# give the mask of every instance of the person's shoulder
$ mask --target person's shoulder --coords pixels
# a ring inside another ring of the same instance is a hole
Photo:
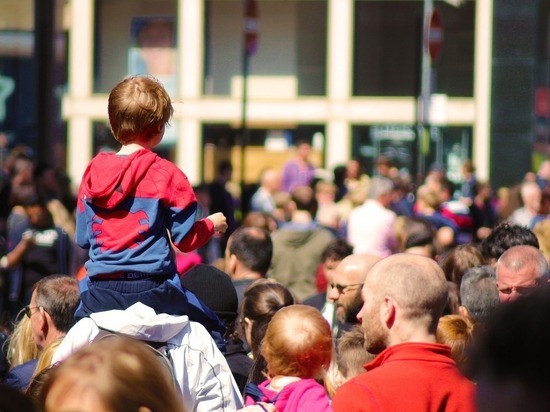
[[[368,384],[368,373],[363,373],[348,381],[338,388],[332,400],[332,406],[335,412],[347,412],[351,410],[379,410],[379,408],[375,407],[378,403],[374,394],[371,390]],[[370,405],[374,406],[370,409]]]
[[[319,237],[324,239],[328,242],[332,241],[333,240],[335,236],[333,232],[332,232],[328,229],[320,225],[314,229],[314,233]]]
[[[323,292],[314,295],[304,300],[303,304],[309,306],[313,307],[319,310],[321,310],[323,307],[326,301],[326,294],[327,293]]]
[[[149,168],[148,173],[150,178],[158,184],[160,182],[164,182],[168,185],[181,185],[186,188],[190,188],[191,186],[185,173],[174,163],[155,154],[156,158]]]
[[[179,173],[183,174],[183,172],[176,164],[169,160],[161,157],[153,153],[155,157],[152,167],[154,169],[162,170],[167,171],[171,173]]]
[[[200,350],[214,346],[215,344],[207,329],[200,323],[193,321],[188,321],[180,331],[171,341],[177,345],[187,345],[195,349]]]
[[[33,359],[26,362],[16,366],[12,368],[7,372],[5,377],[4,382],[7,386],[17,389],[25,389],[29,383],[38,363],[38,359]]]

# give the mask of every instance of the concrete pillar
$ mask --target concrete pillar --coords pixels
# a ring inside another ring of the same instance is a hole
[[[492,49],[493,25],[493,0],[477,0],[476,7],[474,64],[474,90],[475,118],[473,128],[473,160],[476,167],[476,173],[479,179],[486,180],[490,177],[490,155],[491,133],[491,90],[492,60],[493,56]]]
[[[204,34],[204,0],[179,0],[178,9],[178,39],[179,59],[178,74],[180,99],[183,103],[183,107],[195,105],[201,97],[203,88]],[[197,116],[193,116],[194,110],[175,113],[174,124],[177,120],[179,127],[179,137],[176,149],[176,164],[184,171],[192,185],[200,182],[201,177],[202,159],[202,135],[201,124]]]
[[[352,89],[353,35],[353,0],[328,0],[328,12],[327,93],[329,112],[326,128],[326,146],[325,150],[326,158],[326,168],[330,170],[335,166],[343,163],[349,158],[351,151],[351,128],[347,120],[348,102],[350,98]]]
[[[68,94],[71,98],[88,98],[93,93],[93,54],[94,0],[73,0],[70,4],[70,18],[72,22],[70,29],[68,80],[69,87]],[[93,140],[91,122],[91,118],[76,118],[72,117],[68,120],[67,131],[67,170],[73,185],[77,188],[87,165],[93,156]]]

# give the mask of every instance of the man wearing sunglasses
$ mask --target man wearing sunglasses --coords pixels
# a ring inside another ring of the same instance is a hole
[[[501,303],[514,301],[530,293],[540,286],[548,286],[548,263],[541,251],[533,246],[523,245],[512,247],[502,254],[497,262],[496,267],[497,287]]]
[[[327,298],[335,303],[336,307],[336,317],[339,323],[337,333],[338,337],[343,330],[349,330],[353,325],[358,323],[357,316],[363,304],[363,300],[361,296],[361,289],[370,268],[382,258],[368,254],[353,254],[344,258],[337,266],[333,276],[332,282],[328,285],[327,292]]]
[[[436,343],[436,326],[448,300],[448,286],[443,272],[433,259],[411,254],[397,254],[386,258],[373,266],[366,277],[362,291],[364,304],[358,316],[365,333],[365,350],[378,356],[365,366],[366,372],[356,376],[338,388],[331,404],[335,412],[373,411],[401,411],[414,412],[437,411],[457,411],[466,412],[475,411],[475,385],[461,375],[452,357],[449,346]]]
[[[80,301],[78,283],[74,278],[64,275],[55,275],[44,277],[34,285],[30,304],[24,307],[23,312],[30,320],[33,337],[36,344],[41,351],[58,340],[63,338],[74,323],[74,313]],[[4,382],[7,386],[22,390],[27,388],[34,373],[38,360],[35,359],[11,369],[6,375]]]

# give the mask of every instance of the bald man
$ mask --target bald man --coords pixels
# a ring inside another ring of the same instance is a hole
[[[531,222],[537,215],[539,211],[542,198],[542,192],[539,186],[536,182],[527,181],[527,182],[522,183],[520,190],[520,194],[523,206],[515,210],[508,219],[511,223],[527,227],[531,227]]]
[[[339,335],[341,331],[350,329],[355,324],[359,323],[357,316],[363,304],[361,293],[362,287],[368,272],[381,258],[377,256],[369,254],[353,254],[344,258],[338,265],[333,275],[332,282],[328,285],[327,294],[327,298],[335,303],[336,309],[336,319],[339,323],[339,327],[335,335]]]
[[[280,191],[281,179],[279,171],[273,168],[267,168],[262,171],[260,178],[260,186],[250,199],[250,210],[271,213],[275,211],[276,207],[274,198],[274,194]]]
[[[433,260],[422,256],[407,254],[397,254],[384,259],[373,266],[365,280],[362,292],[364,303],[358,316],[365,331],[365,347],[368,352],[378,355],[375,360],[365,366],[368,372],[359,375],[340,387],[334,396],[332,406],[336,412],[371,411],[475,411],[474,385],[461,375],[450,355],[450,347],[436,343],[435,334],[438,322],[447,301],[447,284],[442,270]]]
[[[540,285],[548,285],[548,263],[543,254],[540,250],[532,246],[524,245],[518,245],[510,248],[505,252],[501,256],[497,262],[496,267],[497,286],[499,294],[499,298],[502,303],[516,300],[522,296],[531,292]]]

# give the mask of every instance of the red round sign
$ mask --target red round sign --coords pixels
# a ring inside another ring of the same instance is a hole
[[[430,22],[428,30],[428,47],[429,53],[431,60],[437,60],[441,54],[443,41],[443,27],[441,14],[438,8],[434,8],[431,15]]]

